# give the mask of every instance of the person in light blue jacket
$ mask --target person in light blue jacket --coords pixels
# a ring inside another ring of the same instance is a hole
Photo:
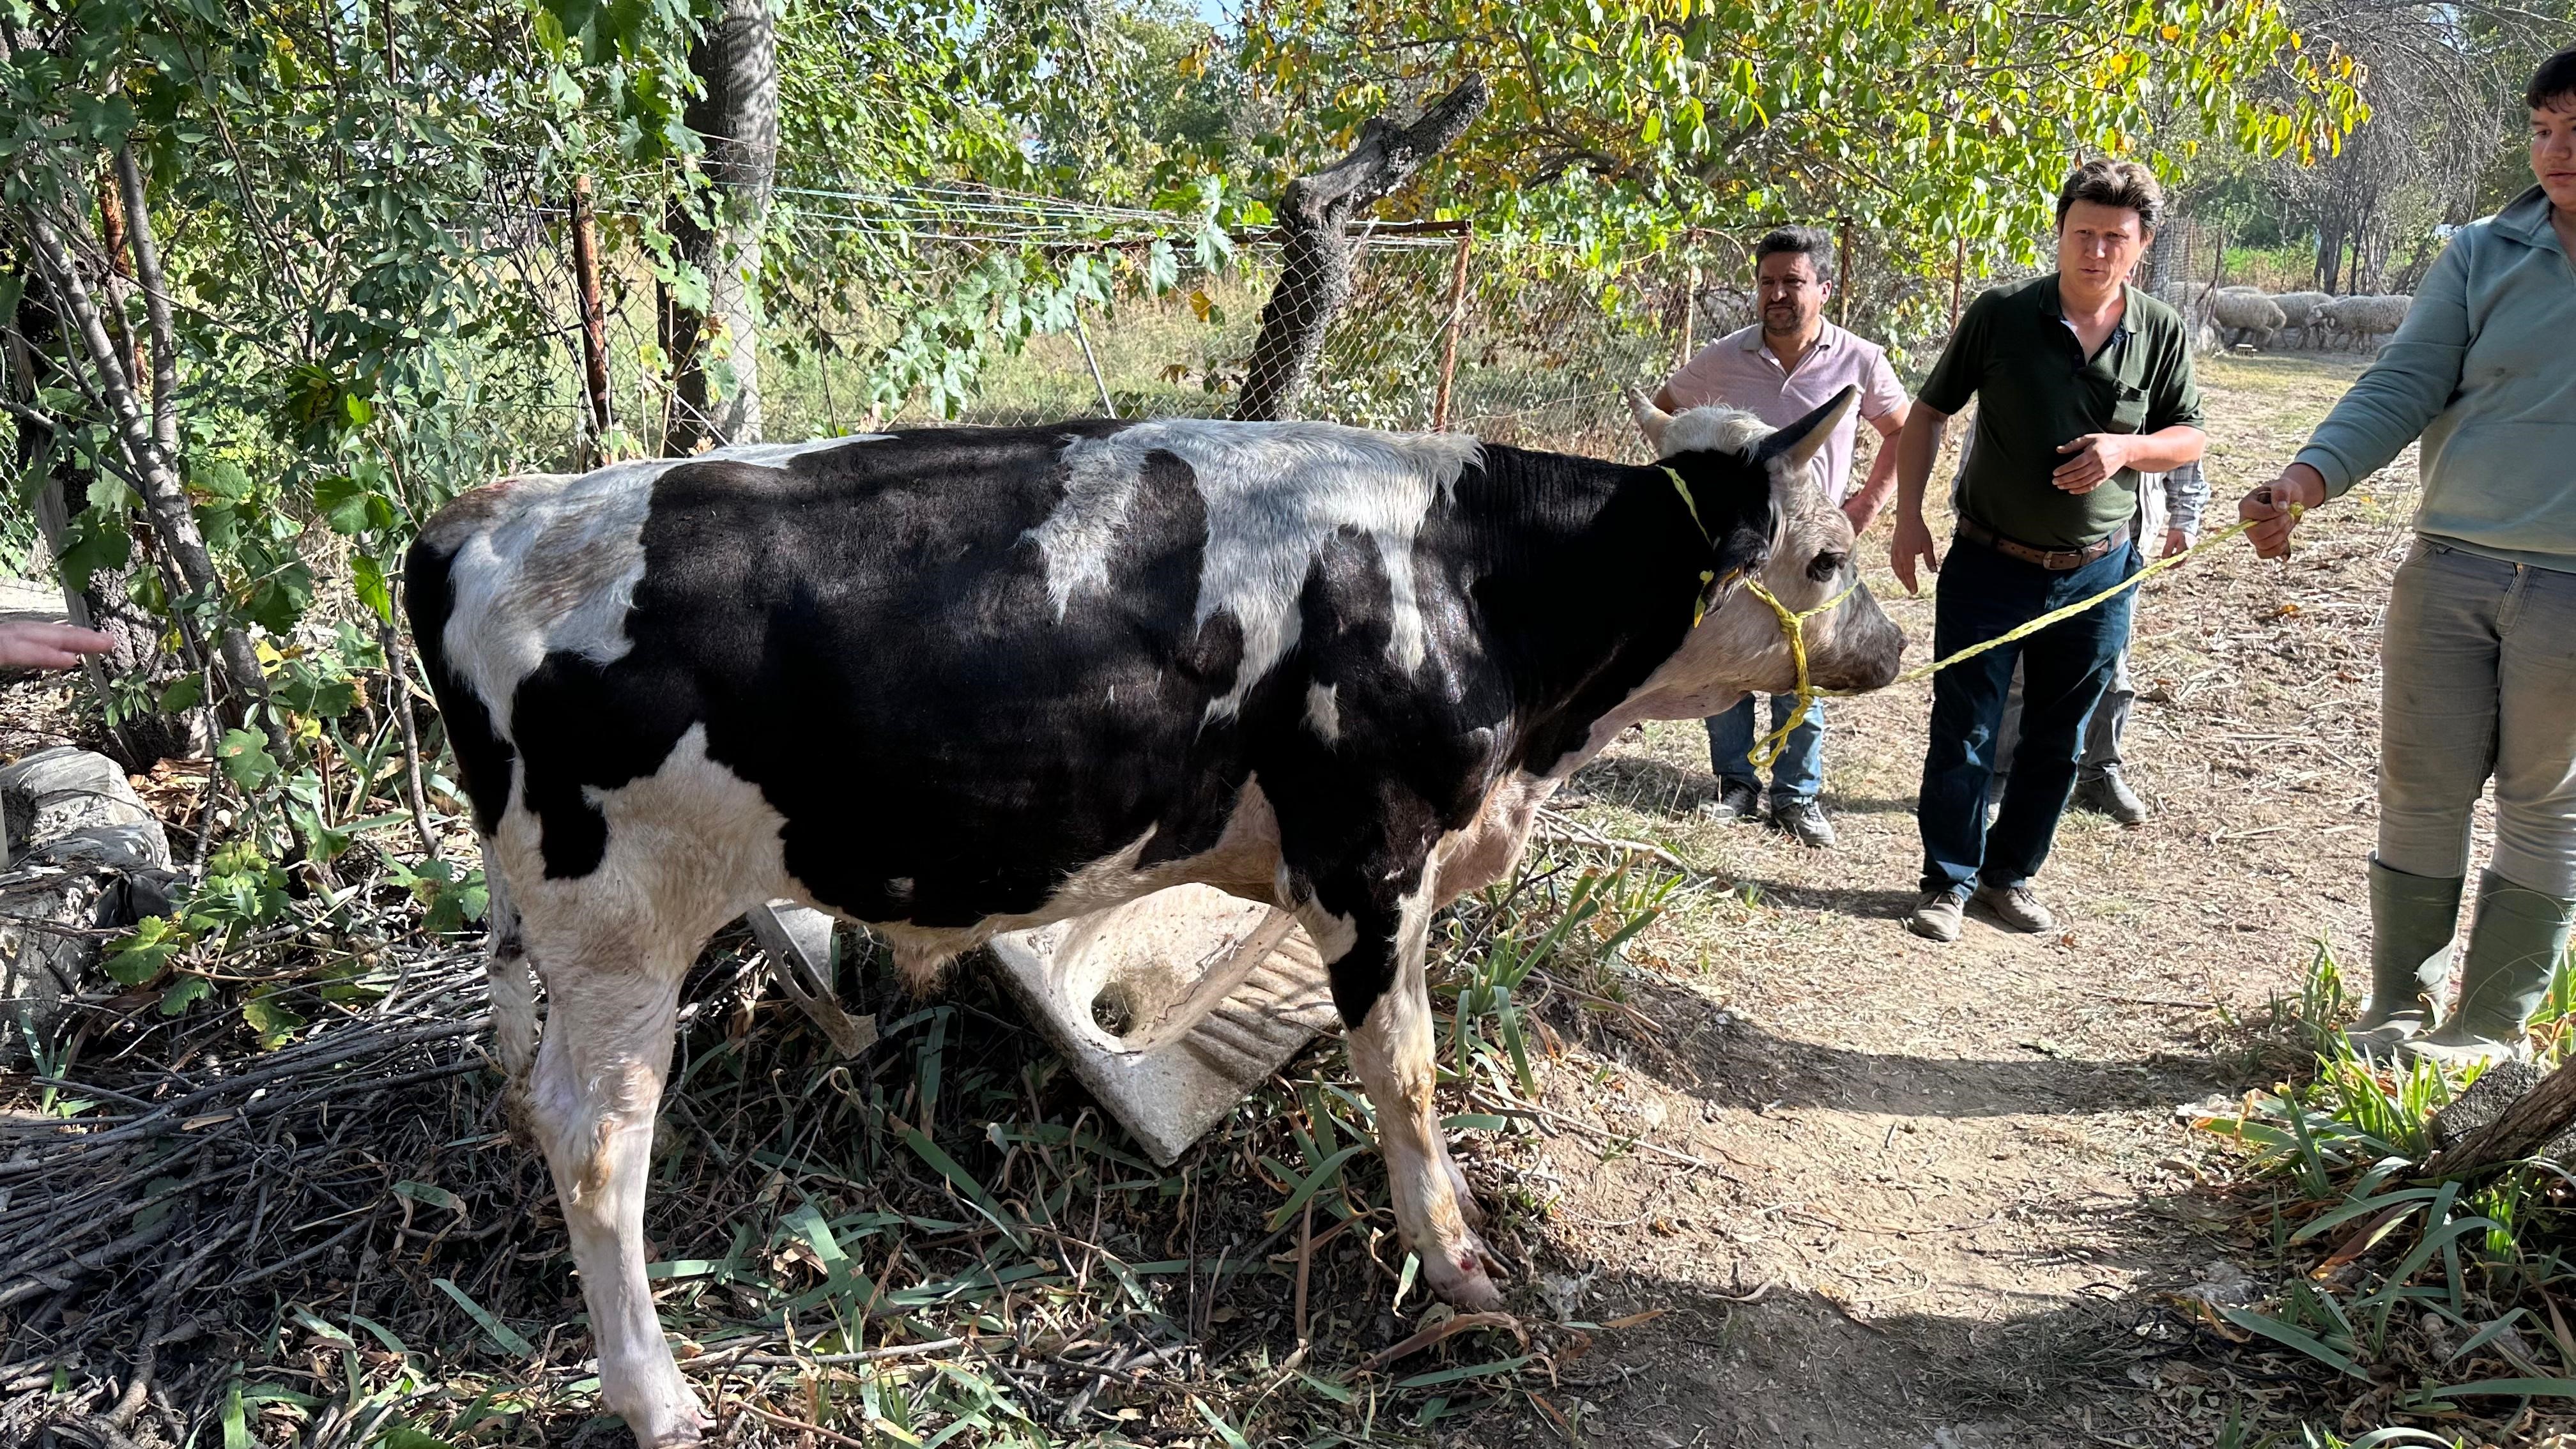
[[[2412,547],[2394,582],[2384,628],[2378,842],[2369,870],[2373,926],[2371,999],[2349,1035],[2358,1046],[2458,1063],[2523,1053],[2527,1026],[2576,922],[2576,260],[2576,47],[2544,61],[2527,91],[2534,186],[2495,215],[2460,229],[2426,277],[2401,328],[2280,476],[2239,503],[2258,555],[2280,557],[2301,509],[2338,497],[2420,437],[2422,490]],[[2438,1021],[2429,1004],[2447,977],[2468,864],[2472,813],[2489,777],[2496,784],[2495,850],[2482,878],[2456,1006]]]

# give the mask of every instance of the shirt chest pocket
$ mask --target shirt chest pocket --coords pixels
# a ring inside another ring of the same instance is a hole
[[[2149,401],[2143,387],[2120,383],[2116,388],[2109,417],[2108,431],[2119,433],[2134,433],[2140,430],[2148,415]]]

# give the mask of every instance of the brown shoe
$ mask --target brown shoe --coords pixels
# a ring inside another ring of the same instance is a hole
[[[1970,897],[1972,903],[1980,907],[2007,929],[2024,933],[2037,933],[2052,930],[2056,924],[2052,913],[2038,900],[2025,883],[2003,888],[1981,883]]]
[[[1964,898],[1956,889],[1926,892],[1918,905],[1905,921],[1906,928],[1916,935],[1944,943],[1955,942],[1961,933]]]

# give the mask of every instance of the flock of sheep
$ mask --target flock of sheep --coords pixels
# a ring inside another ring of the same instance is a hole
[[[2187,289],[2185,296],[2167,297],[2197,322],[2201,347],[2208,351],[2226,350],[2246,343],[2263,350],[2278,343],[2291,347],[2375,347],[2402,324],[2412,300],[2407,295],[2368,295],[2338,296],[2312,291],[2270,294],[2252,286],[2227,286],[2212,290],[2204,286]]]

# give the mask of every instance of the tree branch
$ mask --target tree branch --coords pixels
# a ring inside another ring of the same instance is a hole
[[[152,355],[152,433],[166,463],[175,469],[179,448],[175,408],[176,354],[169,293],[152,226],[143,180],[130,143],[116,152],[115,164],[124,206],[135,277],[144,294]]]
[[[1352,152],[1328,168],[1290,182],[1281,201],[1280,220],[1285,239],[1282,270],[1267,304],[1235,414],[1239,420],[1268,421],[1289,417],[1322,352],[1325,334],[1351,292],[1352,245],[1344,230],[1353,217],[1410,179],[1430,158],[1455,141],[1485,109],[1490,93],[1481,75],[1472,75],[1406,127],[1397,128],[1381,117],[1368,122]]]
[[[116,426],[115,434],[133,469],[156,536],[191,594],[213,602],[220,599],[220,582],[179,479],[174,459],[162,452],[151,422],[144,417],[113,341],[109,338],[77,261],[59,230],[36,207],[24,211],[36,258],[52,290],[69,311]],[[219,624],[219,651],[225,680],[235,701],[244,708],[264,695],[264,678],[247,637],[237,625]],[[193,629],[182,600],[173,599],[170,612],[184,633]],[[140,234],[149,224],[139,213],[128,217],[129,234]],[[148,285],[163,290],[157,274]]]

